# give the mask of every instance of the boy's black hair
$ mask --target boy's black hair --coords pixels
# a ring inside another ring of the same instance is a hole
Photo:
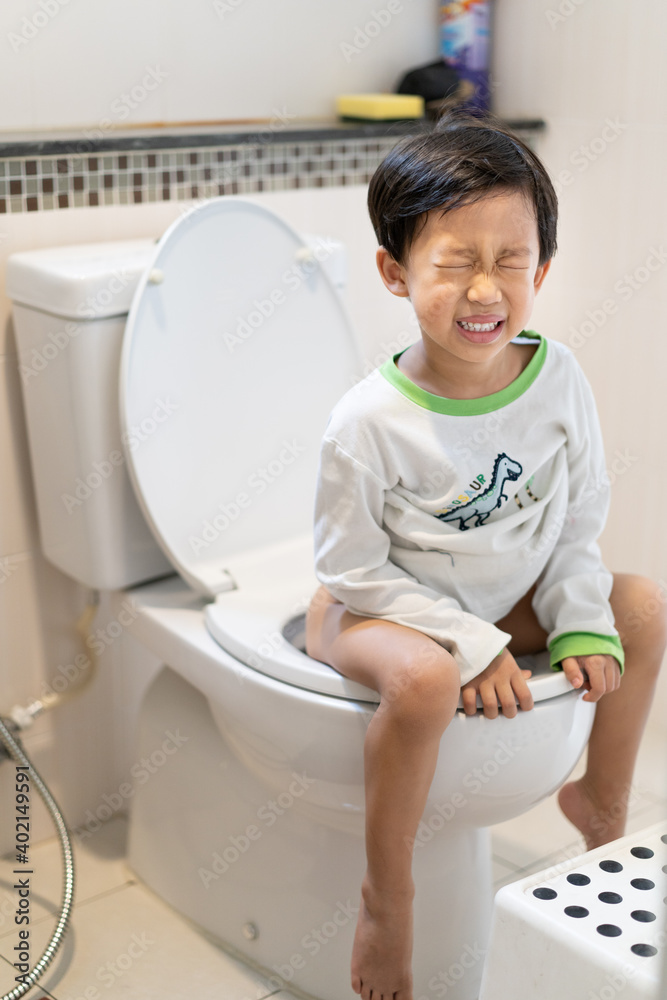
[[[557,197],[549,176],[536,154],[494,115],[485,112],[474,114],[455,109],[440,117],[433,130],[404,138],[391,150],[371,178],[368,194],[368,208],[378,241],[398,263],[405,264],[412,244],[428,211],[438,209],[443,213],[478,200],[497,188],[522,191],[533,206],[537,223],[540,248],[539,266],[545,263],[556,253]]]

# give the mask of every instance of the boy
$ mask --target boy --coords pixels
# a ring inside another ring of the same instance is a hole
[[[453,716],[461,693],[466,714],[474,714],[478,694],[489,719],[532,709],[532,697],[515,657],[549,648],[552,664],[597,707],[584,777],[561,788],[559,806],[592,846],[620,837],[635,758],[667,639],[665,617],[655,584],[641,577],[607,572],[596,542],[606,517],[610,492],[592,391],[568,347],[523,331],[556,249],[557,198],[545,170],[531,150],[493,118],[449,114],[428,134],[403,139],[378,168],[369,187],[369,209],[378,239],[377,266],[388,291],[412,301],[422,337],[345,395],[332,413],[323,441],[316,511],[316,568],[322,586],[312,602],[307,621],[307,652],[382,696],[365,738],[366,864],[351,964],[352,988],[366,1000],[411,1000],[412,882],[410,852],[435,767],[440,737]],[[661,608],[632,631],[638,607]]]

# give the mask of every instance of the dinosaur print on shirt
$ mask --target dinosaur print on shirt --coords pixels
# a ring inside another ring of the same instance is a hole
[[[523,470],[522,465],[504,453],[500,453],[496,458],[490,484],[483,492],[460,506],[435,515],[440,520],[451,523],[459,521],[459,530],[468,530],[469,526],[466,522],[475,518],[474,526],[480,526],[487,520],[493,510],[500,507],[503,499],[508,500],[507,495],[503,492],[505,481],[517,481]]]

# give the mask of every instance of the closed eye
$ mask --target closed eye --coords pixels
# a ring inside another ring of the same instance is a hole
[[[526,270],[530,265],[530,259],[528,259],[528,255],[522,254],[514,256],[510,255],[504,258],[500,258],[498,262],[499,266],[506,268]]]

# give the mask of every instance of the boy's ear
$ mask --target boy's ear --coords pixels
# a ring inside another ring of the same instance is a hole
[[[405,279],[405,271],[402,265],[398,264],[385,248],[381,246],[378,249],[376,255],[376,263],[383,282],[389,291],[400,297],[409,297],[409,291]]]
[[[552,260],[550,259],[544,264],[539,266],[536,271],[534,282],[534,288],[535,292],[539,291],[544,280],[551,266]]]

